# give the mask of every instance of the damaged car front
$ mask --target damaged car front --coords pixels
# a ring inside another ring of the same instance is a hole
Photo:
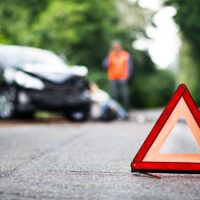
[[[63,62],[57,55],[49,51],[35,48],[16,46],[2,45],[0,47],[0,118],[10,118],[15,116],[20,117],[30,117],[38,110],[46,110],[62,112],[68,118],[74,120],[85,120],[89,117],[90,105],[89,85],[86,79],[87,72],[87,68],[83,66],[78,66],[72,67]]]

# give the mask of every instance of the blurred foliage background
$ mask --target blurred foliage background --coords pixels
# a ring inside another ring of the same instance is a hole
[[[178,81],[180,81],[186,83],[190,89],[190,90],[194,97],[196,102],[200,105],[200,86],[199,82],[200,78],[200,55],[199,57],[200,51],[200,25],[199,21],[200,17],[200,1],[198,0],[189,0],[191,1],[183,0],[167,0],[165,5],[172,5],[176,7],[177,11],[177,13],[174,18],[177,24],[179,25],[180,29],[180,33],[182,41],[182,45],[180,50],[179,63],[180,69],[179,67],[179,72]]]
[[[180,25],[183,43],[180,55],[181,65],[180,70],[181,74],[177,79],[175,74],[167,70],[161,70],[157,68],[150,58],[148,52],[144,51],[139,51],[133,48],[132,44],[139,34],[145,35],[145,26],[150,23],[154,14],[152,11],[140,7],[136,1],[124,0],[32,0],[5,0],[0,2],[0,44],[7,44],[24,45],[38,47],[54,51],[59,55],[66,57],[70,64],[83,65],[89,67],[89,72],[88,79],[97,83],[102,88],[109,91],[108,83],[106,73],[102,68],[102,61],[109,50],[110,43],[113,39],[117,38],[123,41],[125,49],[129,50],[133,58],[134,66],[133,75],[130,80],[130,89],[132,102],[132,106],[138,108],[145,108],[163,106],[167,103],[173,92],[176,86],[180,81],[188,83],[196,99],[200,104],[199,95],[199,86],[198,81],[200,73],[198,52],[200,51],[200,37],[199,32],[200,26],[198,22],[200,12],[200,3],[196,0],[189,1],[177,0],[169,0],[166,3],[177,7],[177,14],[175,17],[176,22]]]

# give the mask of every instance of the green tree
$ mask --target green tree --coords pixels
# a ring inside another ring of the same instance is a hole
[[[30,37],[30,28],[32,24],[37,18],[38,15],[45,9],[47,5],[49,0],[27,0],[29,1],[23,0],[3,0],[5,1],[0,1],[0,43],[15,44],[27,44]]]
[[[94,67],[101,63],[101,59],[105,54],[108,48],[109,42],[115,33],[116,28],[117,20],[116,14],[113,9],[113,4],[111,0],[103,1],[95,0],[91,1],[79,0],[75,1],[69,0],[64,1],[62,0],[52,0],[49,4],[47,9],[40,15],[37,21],[33,26],[33,30],[35,34],[35,40],[32,41],[34,46],[42,47],[54,50],[58,53],[64,53],[71,62],[78,64],[82,64],[86,65],[91,68]]]

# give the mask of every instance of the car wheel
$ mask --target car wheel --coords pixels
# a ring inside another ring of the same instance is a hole
[[[65,112],[65,117],[70,120],[73,121],[78,121],[76,122],[81,121],[85,121],[89,119],[89,113],[85,111],[68,111],[70,112]]]
[[[14,117],[15,111],[15,102],[16,94],[16,90],[12,88],[6,90],[4,90],[0,92],[0,118],[3,119],[8,119]]]
[[[28,112],[24,112],[16,113],[16,116],[20,118],[21,119],[22,119],[26,120],[27,118],[27,120],[35,118],[34,117],[35,112],[34,111],[30,111]]]

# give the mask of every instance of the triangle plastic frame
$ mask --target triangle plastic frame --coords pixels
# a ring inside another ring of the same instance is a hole
[[[170,162],[148,161],[144,161],[144,158],[148,152],[154,142],[167,121],[181,98],[183,98],[185,101],[198,126],[199,128],[200,126],[200,113],[197,106],[194,101],[187,88],[184,84],[181,84],[176,91],[173,96],[169,103],[166,107],[158,120],[145,141],[136,155],[131,164],[131,171],[134,172],[159,172],[159,173],[163,172],[169,173],[167,172],[174,173],[200,173],[200,159],[198,164],[196,161],[195,163],[191,162]],[[199,138],[200,136],[200,131],[199,133]]]

